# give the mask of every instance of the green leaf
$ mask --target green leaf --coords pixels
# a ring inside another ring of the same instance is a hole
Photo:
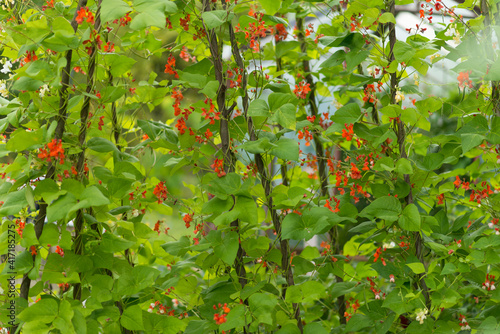
[[[166,252],[172,255],[177,256],[181,256],[185,254],[190,246],[190,241],[188,237],[184,236],[182,236],[178,241],[166,243],[160,246],[166,251]]]
[[[125,16],[126,13],[132,10],[130,6],[122,0],[107,0],[102,2],[101,9],[101,18],[102,22],[106,22],[110,21],[110,22]]]
[[[379,18],[379,23],[386,23],[390,22],[395,24],[396,22],[396,21],[393,14],[388,12],[384,12]]]
[[[356,290],[360,290],[362,288],[358,286],[357,282],[339,282],[334,284],[330,294],[332,298],[336,298],[343,295],[347,294]]]
[[[234,17],[234,13],[226,11],[227,10],[214,10],[210,11],[206,11],[202,13],[202,18],[205,25],[207,29],[213,29],[218,27],[229,21],[231,21]]]
[[[275,110],[272,119],[279,124],[284,128],[288,129],[295,130],[296,122],[296,106],[291,103],[287,103]]]
[[[407,263],[406,265],[416,274],[421,274],[425,272],[425,268],[423,264],[420,262],[416,262],[414,263]]]
[[[12,85],[12,90],[26,91],[35,91],[39,90],[40,87],[44,85],[44,82],[40,81],[41,80],[36,80],[26,76],[22,76],[24,77],[21,77],[17,80],[15,80],[13,86]]]
[[[397,62],[399,63],[403,62],[408,63],[414,55],[415,51],[413,47],[406,43],[398,40],[395,44],[394,49],[394,55]]]
[[[421,222],[420,215],[418,209],[414,203],[409,203],[404,209],[400,218],[398,222],[399,226],[404,230],[409,231],[420,231],[421,226]]]
[[[149,10],[145,12],[140,13],[133,18],[130,24],[130,28],[133,30],[141,30],[146,28],[150,26],[155,26],[161,28],[165,28],[166,17],[164,13],[156,8],[156,9]]]
[[[119,151],[115,145],[110,141],[104,138],[100,137],[92,137],[87,143],[88,148],[97,152],[119,152]]]
[[[430,172],[435,170],[441,167],[442,163],[443,165],[444,158],[443,154],[439,153],[432,153],[427,155],[422,159],[416,161],[416,166],[423,170]]]
[[[319,322],[309,322],[304,328],[304,334],[327,334],[330,332]]]
[[[241,145],[236,148],[241,149],[243,149],[250,153],[255,154],[260,154],[265,152],[276,146],[276,145],[272,144],[267,137],[263,137],[253,141],[248,141]]]
[[[370,50],[363,50],[352,55],[352,53],[351,52],[347,53],[345,58],[346,60],[346,71],[350,71],[357,66],[367,59],[370,54]]]
[[[343,124],[352,124],[357,122],[361,117],[362,116],[360,108],[358,104],[356,103],[350,103],[346,105],[337,110],[333,116],[331,118],[332,121],[336,123]]]
[[[344,50],[338,50],[332,55],[327,59],[321,63],[320,68],[329,68],[341,65],[346,58],[346,54]]]
[[[29,149],[33,148],[33,146],[40,145],[44,142],[44,137],[43,128],[36,131],[27,131],[24,129],[18,129],[12,133],[10,138],[7,142],[5,146],[7,150],[14,152],[20,152]]]
[[[43,298],[22,311],[18,316],[19,320],[26,322],[34,322],[36,321],[44,323],[51,323],[57,317],[59,307],[58,303],[55,298],[50,297],[48,298]]]
[[[387,196],[378,198],[360,212],[359,216],[364,217],[371,219],[383,219],[389,222],[393,222],[397,220],[401,211],[401,204],[397,198],[390,196]]]
[[[30,252],[26,251],[23,251],[16,256],[14,265],[16,270],[17,275],[18,274],[22,274],[26,273],[33,268],[34,265],[33,258]]]
[[[356,314],[353,314],[346,326],[346,331],[349,332],[355,332],[359,331],[364,328],[373,326],[373,321],[367,316],[363,314],[358,313],[354,313]]]
[[[374,170],[379,171],[391,171],[395,169],[393,159],[389,157],[383,157],[376,162],[373,168]]]
[[[90,207],[91,206],[97,206],[106,205],[110,203],[110,200],[105,196],[102,193],[96,186],[90,186],[85,189],[82,193],[80,197],[81,201],[88,201]]]
[[[56,245],[58,243],[59,239],[59,230],[56,224],[49,223],[44,225],[44,228],[39,240],[40,244],[44,246],[47,246],[48,244],[52,245]]]
[[[260,3],[268,15],[273,15],[280,9],[282,0],[259,0]]]
[[[404,158],[400,158],[396,163],[396,166],[395,171],[402,174],[409,174],[409,175],[413,174],[413,169],[411,165],[410,161]]]
[[[100,250],[106,253],[114,253],[123,251],[128,248],[135,244],[135,242],[123,239],[117,236],[110,232],[107,232],[102,235],[102,240],[100,246]]]
[[[272,295],[264,293],[255,293],[249,297],[248,302],[249,300],[249,306],[251,310],[253,315],[257,318],[257,322],[272,325],[273,323],[272,314],[274,314],[273,311],[278,302],[278,298]]]
[[[476,134],[461,134],[462,150],[462,154],[464,154],[468,152],[474,148],[480,145],[485,139],[486,138],[482,135]]]
[[[303,217],[295,213],[288,214],[284,219],[282,223],[282,238],[286,239],[303,240],[301,239],[310,240],[314,235],[323,233],[344,219],[335,214],[328,209],[323,207],[316,207],[314,209],[304,212]]]
[[[271,116],[270,110],[269,107],[265,101],[261,99],[256,99],[251,102],[248,109],[248,116],[254,117],[255,116],[260,116],[267,117]]]
[[[282,136],[276,143],[277,147],[271,150],[270,154],[271,154],[281,159],[286,160],[298,161],[299,157],[299,146],[298,142],[294,139],[288,138]]]
[[[280,58],[284,56],[288,54],[287,53],[300,46],[300,43],[297,41],[282,41],[282,42],[276,44],[276,58]]]
[[[142,310],[139,305],[134,305],[125,309],[121,317],[120,322],[123,327],[130,330],[144,330],[142,314],[143,314]]]
[[[49,205],[47,209],[47,219],[48,223],[60,220],[65,219],[67,215],[70,211],[73,206],[77,203],[77,199],[72,193],[68,193],[61,196],[56,200]]]
[[[237,253],[239,245],[239,237],[237,233],[233,231],[224,234],[220,231],[211,231],[207,236],[207,240],[211,243],[214,248],[214,254],[223,261],[228,264],[233,263]]]
[[[28,205],[26,198],[25,192],[25,188],[21,189],[21,190],[9,193],[4,203],[0,208],[0,215],[4,216],[15,215],[19,214],[20,211]]]

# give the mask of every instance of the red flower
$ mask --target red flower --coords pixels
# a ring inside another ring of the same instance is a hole
[[[295,93],[297,97],[302,99],[306,99],[308,93],[311,91],[310,84],[303,81],[296,85],[295,86],[294,93]]]
[[[114,43],[108,42],[104,45],[103,49],[104,51],[105,52],[115,52]]]
[[[105,116],[101,116],[98,124],[98,128],[101,132],[102,128],[103,124],[104,126],[104,122],[103,120]]]
[[[131,13],[126,13],[126,15],[124,17],[120,18],[120,26],[124,26],[128,25],[131,21],[131,19],[129,15]]]
[[[92,12],[90,11],[89,11],[88,7],[83,7],[77,12],[77,16],[75,20],[78,24],[82,24],[85,19],[86,19],[87,22],[93,24],[94,22],[94,16]]]
[[[221,159],[215,159],[214,163],[211,166],[217,174],[218,177],[221,177],[226,175],[226,174],[223,169],[223,160]]]
[[[459,82],[459,88],[463,88],[466,86],[470,87],[468,88],[473,88],[473,84],[471,80],[469,79],[469,75],[471,72],[472,71],[467,71],[465,72],[460,72],[457,78],[457,79]]]
[[[192,215],[188,214],[186,214],[183,218],[183,220],[185,223],[186,228],[189,228],[190,227],[190,223],[194,220],[193,219]]]
[[[153,192],[153,194],[157,197],[158,201],[159,204],[166,200],[168,192],[166,186],[165,188],[165,183],[164,181],[160,181],[156,186]]]
[[[177,80],[179,77],[178,72],[173,69],[175,66],[176,62],[175,58],[171,55],[170,55],[165,66],[165,68],[164,72],[170,74],[174,75]]]
[[[346,129],[342,129],[342,137],[343,137],[348,141],[352,140],[353,134],[354,136],[353,128],[353,124],[348,124],[350,125],[345,124],[345,127]],[[347,129],[347,131],[345,130]]]
[[[437,196],[438,201],[438,205],[443,204],[444,204],[444,193],[441,193],[441,194]]]
[[[64,256],[64,252],[62,248],[59,246],[58,247],[57,245],[56,250],[55,252],[61,256],[63,257]]]
[[[39,158],[43,160],[46,159],[50,162],[52,158],[59,160],[60,164],[63,164],[65,156],[64,155],[64,150],[62,146],[62,142],[59,138],[59,140],[53,139],[51,142],[45,145],[45,149],[40,149],[40,153],[38,155]]]

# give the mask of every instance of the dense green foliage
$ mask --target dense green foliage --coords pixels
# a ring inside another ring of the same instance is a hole
[[[500,112],[498,44],[500,37],[497,1],[465,1],[461,8],[481,8],[482,14],[468,21],[438,0],[418,1],[419,24],[402,32],[395,27],[396,5],[411,4],[412,0],[295,1],[291,0],[226,1],[163,0],[4,1],[0,13],[0,82],[1,176],[0,287],[0,326],[26,333],[378,333],[447,333],[465,331],[494,334],[500,330],[500,292],[494,286],[500,274]],[[432,73],[451,64],[451,82],[433,82]]]

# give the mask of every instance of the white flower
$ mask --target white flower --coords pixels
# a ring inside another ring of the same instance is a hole
[[[390,281],[391,283],[395,283],[395,279],[394,275],[391,274],[390,277]]]
[[[139,210],[137,209],[133,209],[131,214],[134,218],[139,216]]]
[[[391,243],[383,243],[383,244],[382,248],[387,249],[393,248],[396,247],[396,243],[393,241],[389,242]]]
[[[2,70],[0,70],[0,72],[6,74],[10,72],[11,72],[12,62],[11,64],[10,60],[7,60],[4,64]]]
[[[6,98],[10,97],[9,96],[9,93],[6,87],[6,85],[5,80],[0,80],[0,95],[1,95]]]
[[[417,313],[416,318],[417,322],[418,320],[420,324],[423,324],[424,320],[427,318],[426,315],[429,312],[427,311],[429,310],[425,309]]]
[[[444,35],[449,37],[454,36],[455,36],[457,32],[455,28],[451,27],[445,32],[445,34]]]
[[[49,93],[49,88],[47,84],[43,85],[40,89],[39,94],[40,98],[43,98],[48,91]]]
[[[404,101],[405,99],[405,98],[404,94],[400,91],[399,90],[396,92],[395,101],[397,103],[401,101]]]

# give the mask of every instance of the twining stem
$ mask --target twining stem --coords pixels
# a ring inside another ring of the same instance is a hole
[[[318,165],[318,174],[320,182],[320,190],[321,196],[328,196],[328,177],[326,173],[327,169],[327,160],[325,156],[325,152],[319,136],[318,131],[313,131],[313,138],[315,145],[315,149]],[[315,124],[318,124],[320,119],[319,114],[318,107],[315,96],[316,86],[315,82],[311,73],[311,67],[309,59],[305,58],[302,62],[306,83],[309,84],[311,90],[308,96],[308,104],[311,115],[315,117]],[[297,21],[297,35],[301,51],[305,57],[307,55],[307,44],[304,32],[304,19],[298,16]],[[339,240],[339,234],[338,227],[334,226],[329,232],[330,238],[333,245],[333,250],[337,253],[341,252],[342,246]],[[339,318],[341,324],[346,324],[345,312],[346,310],[344,295],[337,297],[337,303]],[[336,283],[343,282],[343,278],[336,275]]]
[[[265,165],[262,155],[258,153],[254,155],[258,172],[261,178],[261,182],[265,192],[267,205],[276,234],[280,244],[280,250],[282,257],[281,268],[284,273],[286,284],[282,290],[282,297],[285,299],[287,287],[295,285],[290,260],[291,262],[290,250],[288,241],[281,238],[281,220],[276,210],[273,206],[272,189],[271,179]],[[236,63],[242,74],[242,87],[244,94],[242,101],[243,111],[244,115],[247,120],[249,136],[251,141],[255,141],[258,139],[256,134],[252,117],[248,116],[249,98],[247,88],[247,75],[246,70],[235,36],[233,26],[229,22],[229,34],[232,53]],[[300,314],[300,307],[298,303],[292,304],[294,314],[293,315],[297,322],[297,325],[301,333],[303,332],[303,326]]]
[[[226,108],[226,94],[227,88],[226,81],[224,77],[221,45],[217,39],[217,35],[214,29],[206,29],[212,60],[215,70],[215,76],[220,85],[216,96],[218,109],[221,114],[220,127],[219,131],[221,140],[222,151],[224,160],[224,170],[226,174],[234,172],[235,168],[234,161],[234,155],[231,149],[229,127],[230,115],[234,106],[230,108]],[[246,271],[243,260],[244,251],[239,242],[237,253],[234,264],[235,269],[241,289],[245,287],[247,283]],[[203,0],[203,10],[207,12],[212,10],[210,0]],[[239,235],[239,220],[234,220],[230,225]],[[225,6],[224,0],[222,0],[222,5]]]
[[[66,60],[66,66],[61,71],[61,87],[58,92],[59,98],[59,109],[58,114],[56,117],[57,124],[54,135],[55,139],[61,140],[64,134],[67,115],[67,109],[69,97],[67,90],[69,86],[70,78],[72,56],[73,50],[71,49],[66,52],[65,58]],[[37,239],[41,236],[46,218],[48,204],[42,199],[39,203],[39,211],[35,220],[35,224],[34,228]],[[31,282],[31,280],[26,273],[23,277],[20,289],[20,297],[26,300],[28,299]],[[80,9],[82,7],[86,6],[88,0],[80,0],[78,4],[71,23],[72,27],[76,34],[78,24],[76,21],[77,13]],[[49,162],[45,179],[54,179],[56,168],[56,163]],[[17,324],[10,332],[15,333],[18,328]],[[35,259],[36,255],[33,255],[33,262]]]
[[[282,178],[282,184],[285,186],[289,186],[289,180],[287,174],[287,166],[286,162],[283,162],[280,167],[280,171]],[[278,72],[279,73],[282,69],[282,58],[280,57],[276,57],[276,72]],[[277,50],[277,46],[280,41],[278,38],[275,42],[276,42],[276,48]],[[283,78],[281,74],[277,76],[278,80]],[[284,128],[280,125],[277,126],[281,130]],[[277,36],[279,35],[274,35]]]
[[[393,122],[396,133],[400,153],[400,157],[405,159],[408,157],[405,149],[406,131],[404,123],[397,117]],[[397,40],[396,36],[395,23],[388,23],[389,31],[389,44],[390,48],[389,59],[389,63],[395,60],[394,51],[394,47]],[[419,232],[413,232],[415,247],[415,255],[423,265],[424,264],[423,251],[423,240]],[[416,283],[422,290],[425,300],[426,307],[430,310],[431,303],[429,294],[429,290],[423,278],[424,274],[418,274]],[[396,103],[395,99],[397,90],[397,73],[395,72],[390,74],[390,103],[395,104]],[[404,180],[409,186],[410,190],[405,199],[406,205],[412,204],[414,202],[411,187],[410,174],[404,174]],[[391,0],[388,7],[388,12],[395,14],[395,1]]]
[[[81,182],[85,177],[84,171],[85,151],[85,147],[87,131],[87,124],[90,106],[90,95],[95,88],[95,80],[94,75],[96,71],[97,55],[97,41],[92,41],[91,52],[89,58],[88,73],[87,80],[86,93],[82,107],[80,111],[80,119],[79,142],[81,150],[78,156],[78,160],[76,165],[76,169]],[[83,228],[84,214],[83,208],[77,211],[74,224],[75,228],[74,250],[75,254],[79,255],[83,254],[83,244],[81,232]],[[100,10],[102,0],[98,0],[94,26],[94,33],[98,34],[101,28]],[[81,283],[75,283],[73,291],[73,297],[76,301],[81,299]],[[81,281],[81,273],[79,273]]]

